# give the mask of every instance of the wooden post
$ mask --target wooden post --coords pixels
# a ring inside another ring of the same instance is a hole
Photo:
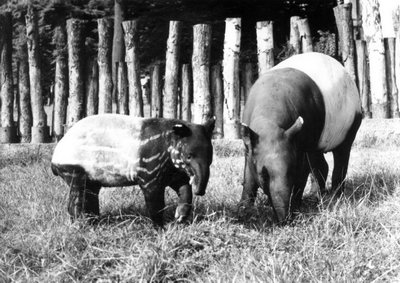
[[[358,82],[359,90],[361,98],[362,108],[364,115],[364,117],[368,118],[372,118],[372,115],[370,111],[370,99],[369,95],[370,95],[369,83],[368,74],[369,74],[368,70],[368,66],[366,52],[366,42],[363,40],[356,40],[357,60],[357,66]]]
[[[36,13],[30,5],[25,18],[26,22],[28,57],[29,67],[30,89],[31,103],[33,118],[31,143],[42,143],[47,141],[49,136],[49,128],[47,125],[47,120],[45,110],[44,112],[43,93],[40,64],[38,30],[38,25]]]
[[[258,65],[258,72],[259,76],[274,66],[274,47],[273,26],[273,22],[271,21],[256,22],[257,45]]]
[[[16,138],[17,130],[14,124],[14,119],[13,115],[14,105],[13,75],[12,68],[12,20],[10,12],[0,13],[0,86],[1,90],[0,95],[1,112],[0,129],[0,143],[9,143],[16,142]]]
[[[301,39],[299,31],[299,23],[300,17],[298,16],[292,16],[290,19],[290,44],[293,49],[294,54],[298,54],[301,53]]]
[[[389,99],[389,110],[391,117],[398,118],[400,117],[399,109],[398,94],[398,90],[396,82],[395,65],[395,38],[391,37],[392,38],[385,38],[384,41],[385,45],[386,65],[387,82]]]
[[[142,91],[140,77],[139,47],[138,27],[137,20],[133,20],[131,21],[125,21],[122,23],[125,34],[125,45],[126,49],[125,56],[125,60],[127,64],[128,69],[129,95],[129,114],[132,116],[137,116],[144,117]]]
[[[111,63],[112,59],[112,19],[108,18],[97,19],[98,23],[98,33],[99,37],[98,52],[99,80],[99,97],[98,112],[99,114],[108,113],[112,113],[112,93],[113,89],[112,74],[112,67]]]
[[[182,66],[182,70],[181,74],[182,78],[181,80],[182,84],[181,91],[181,119],[182,119],[189,122],[191,121],[191,109],[192,87],[192,83],[191,78],[190,65],[188,64],[183,64]]]
[[[155,63],[151,71],[151,117],[160,118],[158,117],[163,117],[162,108],[162,93],[160,83],[161,85],[160,70],[160,63],[156,62],[158,63]]]
[[[298,23],[299,33],[301,40],[302,51],[303,53],[308,52],[312,52],[313,50],[313,46],[311,32],[309,25],[308,19],[306,18],[302,18],[304,19],[300,19]]]
[[[86,116],[89,116],[98,114],[99,94],[99,70],[97,60],[97,58],[93,57],[92,57],[87,65],[87,72],[86,89]]]
[[[114,0],[114,25],[112,45],[112,61],[113,83],[113,98],[115,105],[115,109],[117,113],[129,115],[129,103],[128,80],[128,74],[127,67],[125,61],[125,51],[124,36],[123,32],[122,23],[124,21],[126,8],[124,4],[125,4],[126,0]]]
[[[25,28],[20,35],[20,43],[18,46],[17,56],[18,58],[18,88],[19,98],[18,102],[19,112],[20,113],[18,121],[19,135],[21,143],[31,143],[32,112],[31,107],[30,93],[29,76],[28,53],[26,41],[26,33]]]
[[[223,71],[224,89],[224,137],[228,139],[236,139],[240,137],[240,130],[239,123],[240,119],[239,115],[240,111],[239,107],[240,103],[239,71],[239,59],[241,31],[241,18],[226,18],[226,24],[224,46]]]
[[[371,95],[371,110],[374,118],[389,118],[388,103],[387,84],[386,79],[385,52],[380,22],[379,5],[378,0],[367,0],[363,2],[362,9],[362,24],[367,45],[369,60],[369,71]]]
[[[177,111],[178,89],[179,62],[179,55],[180,51],[179,49],[180,39],[181,35],[182,23],[178,21],[170,21],[169,26],[169,35],[167,43],[166,59],[165,76],[164,95],[163,108],[164,106],[163,114],[165,118],[177,118]]]
[[[222,72],[220,63],[212,66],[211,75],[211,93],[213,98],[213,102],[214,114],[216,118],[215,127],[213,137],[216,139],[221,139],[224,137],[223,124],[223,118],[224,98],[223,91]]]
[[[66,131],[82,118],[83,118],[84,108],[84,88],[83,71],[84,57],[83,53],[84,49],[84,42],[85,38],[83,29],[85,21],[77,19],[69,19],[67,22],[68,46],[68,56],[69,78],[69,94],[67,112]]]
[[[56,27],[53,40],[55,44],[56,48],[56,59],[55,74],[54,97],[54,110],[53,133],[53,137],[57,142],[63,137],[64,133],[64,129],[66,121],[67,104],[68,90],[68,60],[67,37],[66,28],[64,24],[62,24]]]
[[[396,84],[399,89],[400,87],[400,4],[395,10],[392,16],[393,16],[393,24],[395,39],[395,54],[394,58],[395,66],[395,70]],[[400,106],[400,97],[398,94],[398,100],[397,102]]]
[[[351,15],[352,11],[352,3],[347,3],[345,4],[337,5],[334,9],[335,19],[336,17],[336,23],[339,33],[339,49],[341,52],[342,61],[345,68],[355,82],[357,82],[357,79],[355,67],[355,51],[353,33],[353,23]]]
[[[212,115],[211,104],[210,81],[210,56],[212,27],[208,24],[197,24],[193,26],[193,49],[192,60],[193,82],[193,104],[194,102],[192,121],[195,123],[203,123]]]

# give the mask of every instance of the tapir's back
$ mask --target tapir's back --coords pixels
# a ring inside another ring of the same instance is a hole
[[[104,176],[104,183],[113,183],[115,180],[107,180],[109,175],[116,179],[115,175],[118,175],[122,178],[134,179],[139,160],[140,134],[144,119],[123,115],[106,114],[91,116],[77,122],[66,134],[57,145],[53,153],[52,162],[55,165],[79,165],[88,173],[89,177]],[[110,174],[107,174],[107,169]]]
[[[292,68],[297,69],[307,74],[317,85],[320,89],[323,97],[325,108],[325,125],[320,138],[319,144],[319,148],[325,151],[329,151],[342,142],[353,123],[355,117],[357,113],[361,113],[361,104],[358,91],[355,83],[340,63],[331,57],[320,53],[311,52],[293,56],[283,61],[272,69],[285,68]]]

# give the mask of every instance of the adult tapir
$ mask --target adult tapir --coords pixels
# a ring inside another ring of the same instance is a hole
[[[179,202],[175,215],[179,222],[184,221],[191,211],[192,197],[192,186],[196,195],[204,195],[209,177],[209,167],[212,162],[213,151],[211,137],[215,122],[214,117],[202,125],[193,124],[173,119],[149,118],[138,118],[124,115],[112,114],[104,114],[87,117],[76,123],[57,144],[52,157],[51,166],[54,174],[62,177],[70,187],[68,211],[73,219],[81,216],[90,215],[94,216],[99,215],[99,192],[102,187],[139,185],[144,195],[147,208],[151,218],[156,225],[163,225],[163,211],[165,206],[164,197],[165,186],[170,186],[179,195]]]
[[[351,147],[362,119],[361,105],[358,91],[355,83],[340,63],[331,57],[320,53],[306,53],[290,57],[260,76],[251,89],[243,114],[242,134],[246,149],[245,166],[243,189],[240,206],[241,212],[254,204],[258,187],[262,188],[269,197],[278,222],[283,222],[291,216],[292,211],[300,206],[304,189],[309,173],[312,172],[317,180],[321,190],[325,190],[325,182],[329,171],[323,153],[333,151],[334,165],[332,180],[332,188],[339,188],[343,183],[347,171]]]

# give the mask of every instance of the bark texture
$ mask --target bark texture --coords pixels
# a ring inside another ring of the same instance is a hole
[[[223,71],[224,89],[224,137],[227,139],[236,139],[240,137],[240,130],[239,123],[240,119],[239,115],[240,111],[240,97],[239,74],[239,60],[241,29],[241,18],[228,18],[225,23],[226,23],[224,46]]]
[[[361,98],[362,108],[364,115],[367,119],[372,117],[370,110],[370,92],[368,74],[369,74],[368,67],[366,52],[366,42],[363,40],[356,40],[357,60],[358,85]]]
[[[191,107],[192,89],[192,84],[190,66],[189,64],[183,64],[181,74],[182,78],[181,80],[182,84],[181,91],[181,116],[180,118],[186,121],[190,122],[191,120]]]
[[[212,67],[211,76],[211,92],[213,99],[214,117],[215,115],[216,119],[213,137],[217,139],[220,139],[224,137],[223,124],[223,118],[224,98],[223,91],[222,72],[220,64],[217,64]]]
[[[54,111],[53,132],[53,136],[58,142],[64,134],[64,128],[66,121],[67,106],[68,90],[68,58],[67,39],[66,28],[63,24],[55,28],[55,36],[54,40],[56,48],[56,59],[55,74],[54,97]]]
[[[398,90],[396,81],[395,66],[395,38],[386,38],[385,41],[386,68],[387,80],[388,92],[389,98],[388,96],[389,101],[390,109],[389,109],[391,117],[398,118],[400,117],[399,109],[398,94]]]
[[[42,127],[47,125],[46,115],[44,109],[43,98],[41,73],[40,64],[39,45],[38,36],[38,25],[36,13],[31,6],[27,11],[26,18],[27,44],[28,50],[28,54],[29,70],[31,101],[33,120],[33,127]]]
[[[345,68],[355,82],[357,82],[356,72],[355,65],[355,50],[353,34],[353,23],[351,13],[352,15],[352,5],[353,4],[349,3],[339,5],[334,8],[334,12],[336,20],[336,24],[339,32],[339,49],[341,53],[342,61]]]
[[[81,119],[83,118],[84,110],[84,91],[83,66],[85,61],[84,58],[84,26],[85,22],[82,20],[74,19],[69,19],[67,22],[68,46],[68,57],[69,79],[69,94],[67,112],[67,117],[66,128],[68,129]]]
[[[193,26],[193,50],[192,59],[193,81],[193,112],[192,121],[195,123],[204,123],[211,115],[211,104],[210,81],[210,59],[212,27],[208,24],[197,24]]]
[[[180,39],[181,35],[182,23],[178,21],[170,21],[169,26],[169,35],[167,43],[166,59],[165,76],[165,82],[164,89],[163,114],[165,118],[177,118],[178,87],[179,69]]]
[[[290,19],[290,42],[289,40],[292,49],[293,49],[294,54],[298,54],[301,53],[301,39],[299,31],[299,23],[300,17],[298,16],[292,16]]]
[[[300,19],[298,23],[300,37],[301,39],[301,45],[302,53],[311,52],[313,51],[313,46],[311,32],[308,19],[306,18],[302,18],[304,19]]]
[[[138,21],[125,21],[122,23],[125,34],[125,47],[126,45],[125,59],[128,68],[129,94],[129,114],[133,116],[137,116],[144,117],[143,106],[143,101],[141,84],[140,77],[139,45],[138,26]]]
[[[98,19],[98,32],[99,36],[98,53],[99,79],[99,97],[98,112],[99,114],[108,113],[112,113],[112,93],[113,89],[112,72],[112,30],[113,25],[112,19],[107,18]]]
[[[371,95],[371,106],[372,116],[375,118],[389,118],[387,86],[386,77],[385,50],[383,40],[379,9],[379,4],[377,0],[365,0],[362,4],[362,24],[366,41],[367,41],[367,47],[369,59],[369,72]]]
[[[273,25],[273,21],[264,21],[262,22],[257,22],[256,26],[257,42],[258,67],[259,76],[274,66],[274,48]]]
[[[0,123],[1,127],[0,143],[8,143],[16,141],[16,129],[14,123],[14,95],[13,84],[12,61],[12,23],[11,12],[0,13],[0,89],[1,89],[0,93],[1,115]]]
[[[156,63],[153,67],[151,73],[151,117],[163,117],[162,108],[162,100],[161,82],[161,78],[160,76],[161,72],[160,63]]]
[[[86,93],[86,116],[89,116],[98,114],[99,82],[99,72],[98,67],[97,58],[90,58],[90,60],[88,64],[87,65]]]

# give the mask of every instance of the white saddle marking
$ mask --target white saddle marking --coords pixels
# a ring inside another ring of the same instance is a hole
[[[344,68],[338,61],[331,57],[321,53],[312,52],[291,56],[270,70],[287,67],[297,69],[307,74],[317,85],[320,89],[323,96],[326,111],[325,124],[319,142],[319,149],[326,152],[331,150],[341,143],[344,139],[354,120],[356,113],[361,113],[361,105],[357,88],[354,82]]]

